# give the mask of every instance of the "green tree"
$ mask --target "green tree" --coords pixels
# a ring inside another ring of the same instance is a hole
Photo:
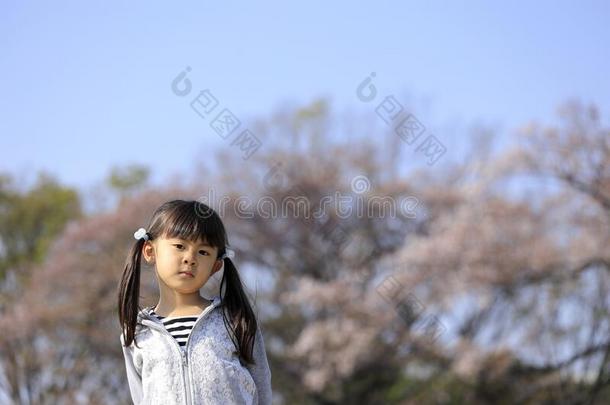
[[[80,199],[76,190],[61,185],[49,175],[41,172],[32,188],[25,191],[19,189],[10,175],[6,174],[0,175],[0,280],[4,280],[9,270],[22,270],[17,273],[21,276],[28,274],[25,270],[31,266],[42,262],[52,242],[70,220],[81,217],[81,208]]]
[[[120,197],[131,195],[146,185],[150,176],[150,169],[145,166],[134,164],[123,167],[113,167],[108,177],[107,182],[110,187],[118,193]]]

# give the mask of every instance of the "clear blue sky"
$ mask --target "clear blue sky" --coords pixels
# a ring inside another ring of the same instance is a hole
[[[337,110],[365,107],[355,96],[356,85],[372,71],[377,73],[376,84],[382,94],[411,95],[416,99],[429,99],[431,113],[422,111],[428,127],[441,138],[444,124],[458,120],[465,124],[481,120],[510,130],[530,119],[552,121],[557,104],[571,97],[598,104],[607,116],[610,112],[610,8],[607,2],[475,2],[452,4],[445,2],[274,2],[114,2],[14,2],[0,5],[0,91],[0,170],[26,176],[40,169],[48,170],[69,185],[86,186],[103,179],[111,165],[135,162],[154,166],[157,179],[190,168],[194,159],[212,158],[215,149],[229,147],[189,108],[187,100],[176,97],[170,90],[170,81],[187,65],[192,67],[191,78],[195,89],[210,88],[220,102],[242,120],[270,114],[286,100],[304,104],[320,96],[328,96]]]

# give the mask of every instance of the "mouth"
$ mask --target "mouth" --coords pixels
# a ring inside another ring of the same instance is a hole
[[[178,275],[182,275],[182,276],[194,278],[194,276],[192,272],[187,271],[183,271],[178,273],[180,274]]]

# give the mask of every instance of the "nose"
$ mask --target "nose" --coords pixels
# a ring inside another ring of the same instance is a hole
[[[185,257],[183,258],[183,262],[188,265],[192,266],[196,265],[196,262],[192,253],[186,253]]]

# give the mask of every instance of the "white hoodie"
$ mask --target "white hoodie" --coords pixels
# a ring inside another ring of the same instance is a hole
[[[256,331],[253,355],[256,364],[242,366],[238,357],[234,352],[236,350],[223,321],[221,300],[217,295],[198,317],[189,335],[186,345],[182,348],[166,329],[160,320],[150,313],[153,307],[146,307],[139,312],[136,330],[137,348],[133,342],[129,347],[125,347],[123,333],[119,334],[123,351],[130,392],[134,404],[193,405],[232,404],[265,405],[271,404],[271,374],[267,360],[263,337],[259,327]]]

